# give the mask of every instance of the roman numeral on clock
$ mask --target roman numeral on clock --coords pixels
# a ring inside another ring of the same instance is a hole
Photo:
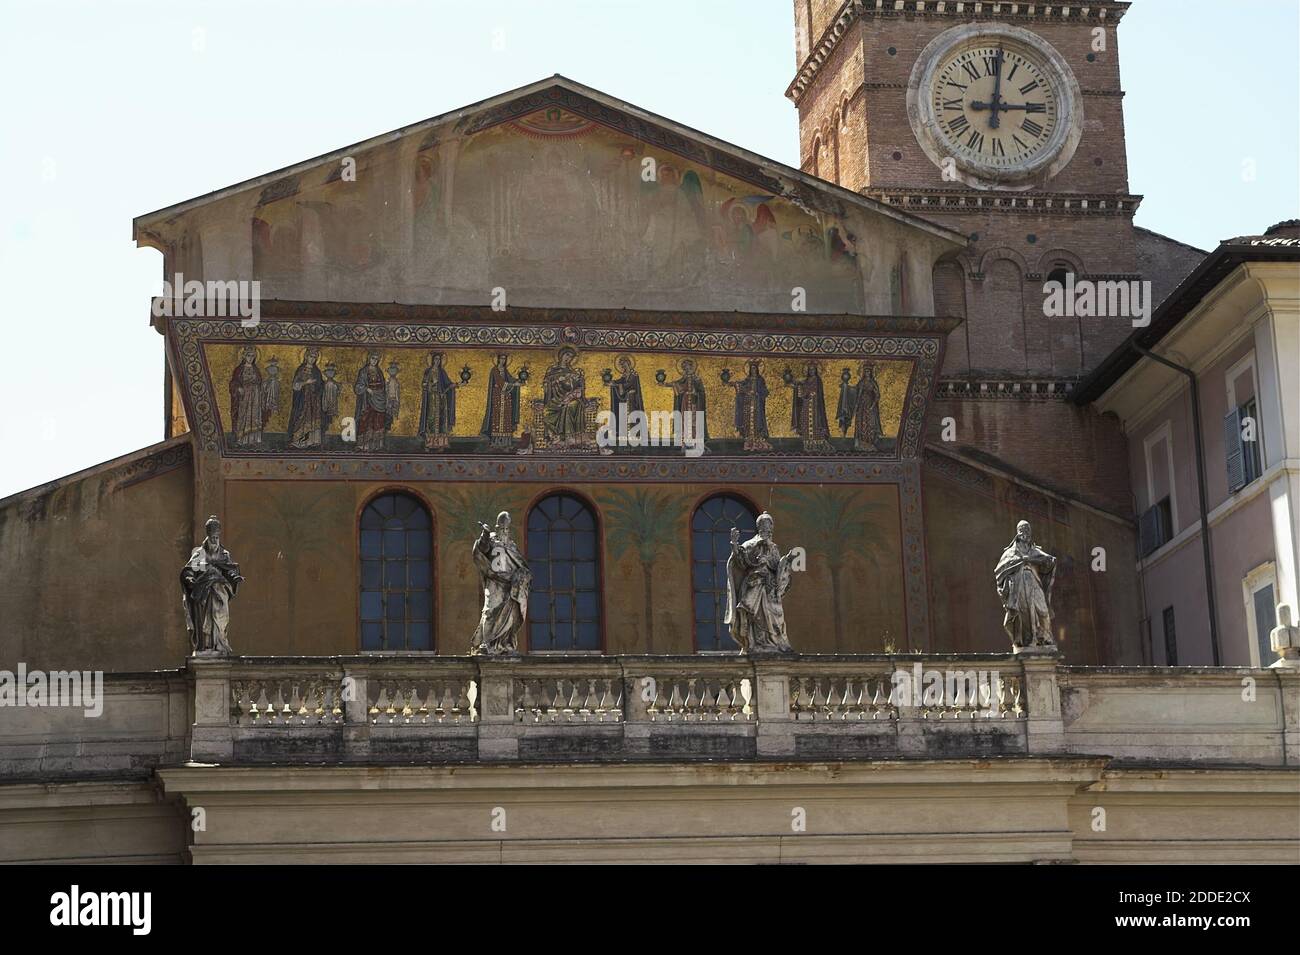
[[[949,132],[954,135],[960,135],[969,125],[969,120],[963,115],[953,119],[949,124]]]
[[[963,70],[967,73],[972,80],[976,80],[980,79],[980,75],[977,69],[971,63],[963,63],[962,66]]]
[[[1032,136],[1036,138],[1042,133],[1044,128],[1040,125],[1032,120],[1025,118],[1021,124],[1021,128]]]
[[[1043,102],[1030,102],[1025,104],[1026,113],[1044,113],[1046,110],[1046,104]]]
[[[1005,157],[1005,151],[1002,143],[1000,139],[995,138],[991,140],[991,146],[993,157]]]
[[[1014,75],[1018,68],[1018,63],[1013,63],[1012,69],[1008,74],[1006,78],[1008,82],[1012,79]]]
[[[962,111],[962,102],[961,98],[954,98],[956,99],[943,100],[942,107],[945,110],[953,110]]]
[[[1040,84],[1038,80],[1033,80],[1033,81],[1020,88],[1020,94],[1027,94],[1033,90],[1038,88]]]
[[[983,134],[977,130],[972,130],[966,145],[970,148],[977,152],[982,151],[982,146],[984,138]]]

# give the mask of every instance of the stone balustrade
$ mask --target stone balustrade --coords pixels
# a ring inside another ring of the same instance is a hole
[[[253,763],[322,759],[341,762],[694,760],[698,759],[873,759],[1105,754],[1152,761],[1199,759],[1282,764],[1285,746],[1295,747],[1295,705],[1288,710],[1283,680],[1300,686],[1294,676],[1250,669],[1064,668],[1055,656],[955,655],[823,655],[757,659],[729,656],[531,656],[508,660],[428,656],[198,659],[191,661],[197,705],[192,740],[195,761]],[[1244,683],[1256,687],[1252,702],[1242,700]]]
[[[423,655],[193,658],[183,672],[105,675],[102,716],[50,707],[0,711],[0,770],[8,779],[55,778],[149,770],[178,762],[261,765],[639,761],[939,759],[1032,756],[1102,756],[1124,762],[1280,766],[1300,764],[1300,671],[1226,668],[1107,668],[1063,666],[1055,656],[972,655],[816,655],[760,659],[731,656],[536,656],[507,660]]]

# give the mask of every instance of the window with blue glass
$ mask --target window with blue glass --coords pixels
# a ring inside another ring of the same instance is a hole
[[[388,493],[372,499],[363,512],[360,523],[360,605],[361,649],[365,651],[433,651],[432,590],[432,522],[429,512],[417,498],[404,493]]]
[[[692,575],[696,646],[699,651],[734,651],[738,648],[725,621],[727,601],[727,562],[731,552],[730,536],[732,528],[738,529],[742,543],[756,534],[757,513],[747,501],[735,495],[717,495],[707,499],[698,506],[692,518]]]
[[[529,651],[600,650],[599,572],[596,517],[586,503],[575,495],[556,493],[543,498],[529,511],[527,527],[527,559],[533,575],[528,607]]]

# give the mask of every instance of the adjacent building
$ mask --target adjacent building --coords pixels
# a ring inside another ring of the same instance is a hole
[[[1226,239],[1198,265],[1161,304],[1148,327],[1137,330],[1081,384],[1074,398],[1120,419],[1129,442],[1129,461],[1139,529],[1138,575],[1150,662],[1174,665],[1269,666],[1276,658],[1268,642],[1281,604],[1297,608],[1296,574],[1300,519],[1297,503],[1300,409],[1300,225],[1290,219],[1256,235]]]

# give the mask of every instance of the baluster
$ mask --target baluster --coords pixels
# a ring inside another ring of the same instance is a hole
[[[285,720],[285,712],[287,705],[285,698],[283,681],[274,681],[273,685],[274,697],[271,701],[270,723],[275,724],[283,724]]]
[[[791,677],[789,681],[790,703],[790,709],[793,719],[798,720],[801,718],[802,706],[801,701],[803,689],[803,679],[799,677]]]
[[[522,679],[514,682],[514,710],[516,722],[528,722],[535,710],[535,702],[530,681]]]
[[[697,720],[701,717],[702,696],[696,694],[696,686],[698,682],[696,678],[690,678],[687,682],[687,690],[686,697],[683,703],[684,711],[684,719],[689,720],[693,717]]]
[[[546,702],[545,721],[554,723],[559,721],[563,708],[562,683],[558,680],[546,680],[542,683],[546,694]]]
[[[734,721],[735,715],[735,695],[733,686],[728,680],[724,679],[719,682],[719,690],[715,702],[717,714],[716,719],[721,720],[725,717],[730,721]]]
[[[565,694],[564,711],[565,722],[572,722],[580,707],[578,699],[578,682],[572,679],[561,681],[561,686],[567,686],[568,692]]]
[[[458,681],[446,680],[441,680],[437,682],[438,698],[438,705],[437,720],[439,724],[449,721],[453,723],[459,722],[458,703],[457,691],[459,686]]]
[[[582,705],[583,722],[588,722],[592,721],[593,717],[599,719],[598,712],[599,702],[596,690],[596,680],[590,677],[587,681],[586,695]]]
[[[455,682],[455,701],[453,705],[454,723],[459,724],[469,713],[470,704],[468,697],[468,682],[458,678]]]
[[[679,713],[681,703],[678,691],[678,681],[676,677],[671,680],[671,691],[666,706],[666,710],[669,722],[672,722]]]
[[[624,693],[625,687],[622,678],[610,681],[611,688],[613,692],[613,700],[612,704],[614,721],[617,722],[624,720]]]

